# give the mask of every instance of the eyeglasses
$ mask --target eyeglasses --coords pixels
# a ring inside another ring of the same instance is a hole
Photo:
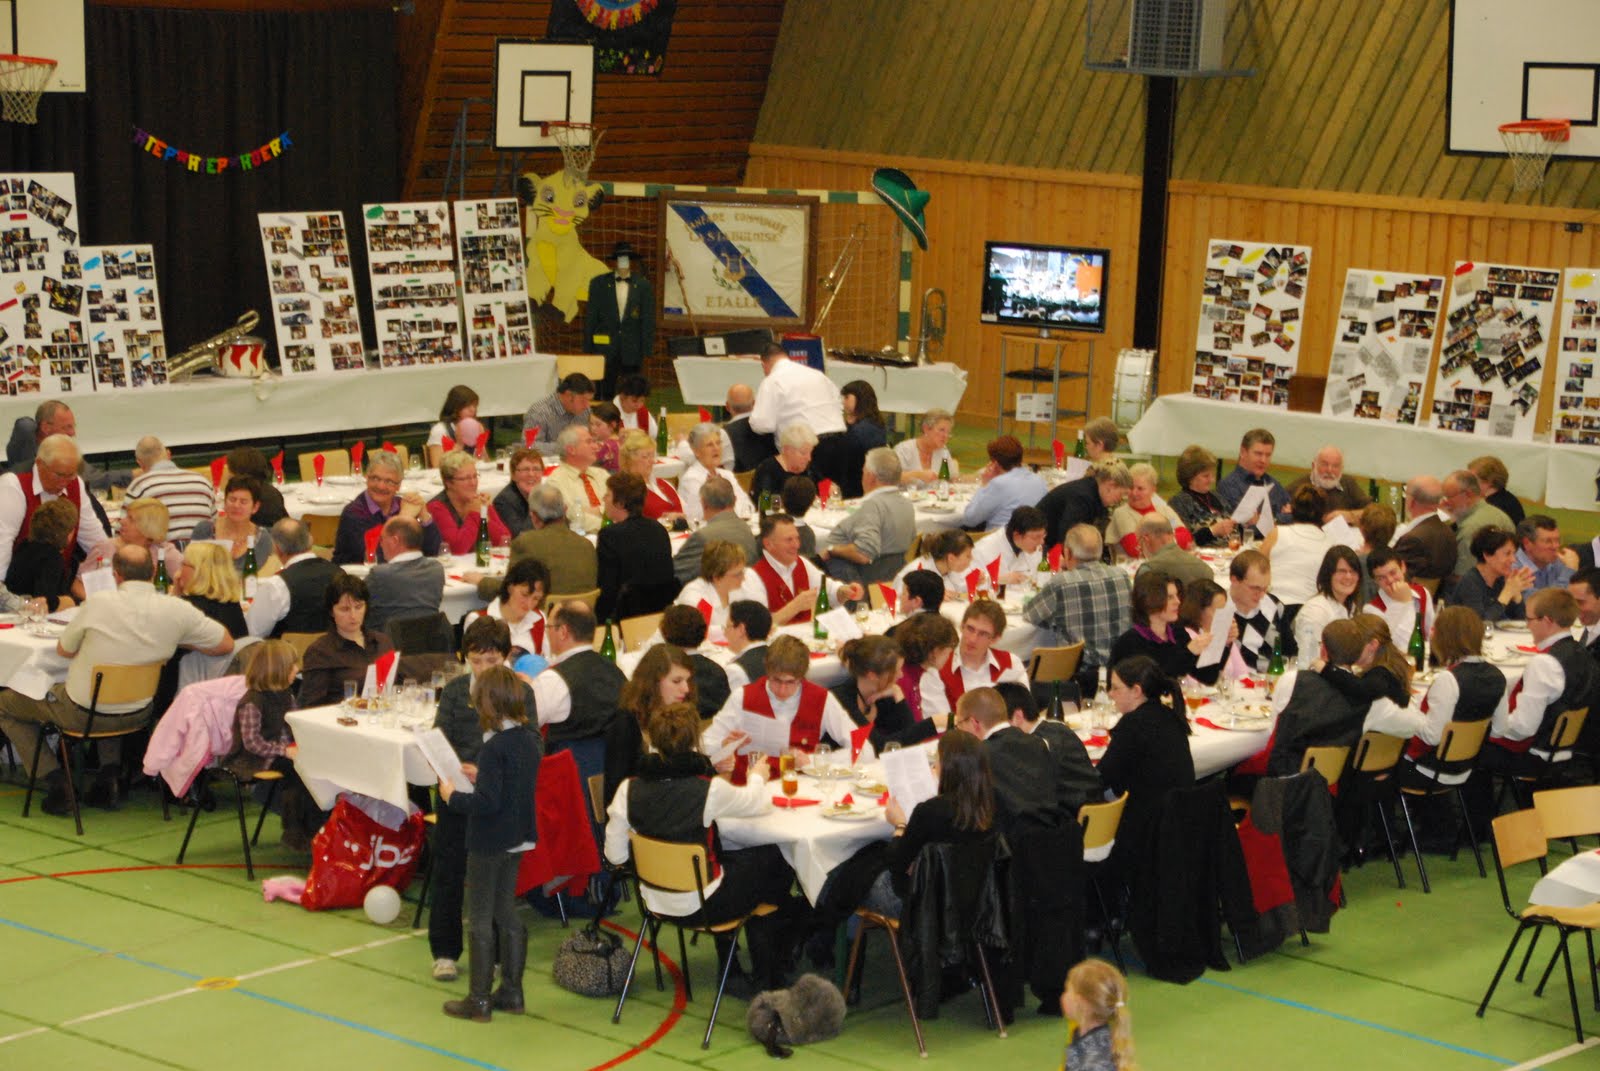
[[[475,470],[465,472],[459,473],[448,478],[448,482],[457,482],[476,481],[479,477]]]
[[[377,484],[382,486],[395,487],[400,485],[401,481],[393,477],[374,475],[370,475],[366,478],[369,484]]]

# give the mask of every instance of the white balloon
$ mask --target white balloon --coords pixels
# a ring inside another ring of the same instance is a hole
[[[363,905],[366,914],[370,920],[379,925],[386,925],[393,922],[398,916],[401,910],[401,899],[398,893],[393,887],[381,884],[373,887],[366,894]]]

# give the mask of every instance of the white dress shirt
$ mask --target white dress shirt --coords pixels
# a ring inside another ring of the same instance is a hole
[[[647,405],[641,408],[637,414],[629,414],[623,410],[620,396],[616,396],[611,400],[617,407],[622,416],[623,428],[623,434],[632,429],[645,431],[654,442],[658,433],[658,421]],[[639,427],[639,419],[641,415],[644,419],[645,427]]]
[[[684,515],[692,523],[702,521],[704,517],[703,506],[700,499],[700,490],[712,475],[697,459],[687,466],[678,481],[678,492]],[[748,495],[739,484],[731,471],[720,467],[714,472],[732,485],[735,496],[734,512],[736,516],[747,519],[755,515],[755,508]]]
[[[784,566],[763,549],[762,554],[769,565],[781,576],[789,579],[791,592],[799,593],[794,581],[794,570],[802,567],[805,571],[806,580],[805,589],[815,593],[820,583],[826,583],[831,607],[836,609],[840,606],[844,583],[824,575],[809,561],[803,557],[798,559],[794,566]],[[758,573],[751,567],[746,569],[744,583],[737,597],[758,602],[774,612],[783,607],[769,605],[766,587]]]
[[[8,473],[0,477],[0,578],[6,574],[27,510],[27,498],[21,481],[23,477]],[[110,536],[102,527],[90,501],[91,494],[82,479],[77,478],[78,494],[81,505],[78,523],[78,545],[86,554]],[[63,496],[44,492],[37,464],[26,476],[38,490],[41,503]]]
[[[711,619],[708,623],[708,629],[719,632],[726,627],[728,612],[728,604],[724,603],[721,596],[710,581],[697,577],[684,585],[674,604],[695,607],[703,600],[712,607]]]
[[[280,572],[258,582],[255,597],[244,612],[249,635],[259,638],[268,638],[276,626],[287,614],[291,604],[290,594],[285,581],[281,577]],[[283,568],[317,556],[312,552],[308,551],[293,556],[284,564]]]
[[[566,721],[571,712],[571,694],[566,682],[554,669],[557,664],[588,648],[579,644],[557,655],[550,656],[548,667],[533,678],[531,686],[535,696],[538,722],[541,727]]]
[[[750,426],[754,431],[772,434],[788,424],[803,423],[819,436],[846,431],[839,388],[825,374],[788,358],[777,358],[757,390],[755,405],[750,415]]]
[[[672,455],[682,462],[687,466],[695,463],[696,459],[687,436],[672,446]],[[733,461],[735,455],[732,441],[725,430],[718,428],[722,447],[721,459],[725,464]]]
[[[1498,714],[1491,730],[1492,734],[1507,740],[1518,741],[1532,737],[1539,731],[1547,707],[1560,696],[1565,687],[1565,675],[1561,664],[1546,652],[1552,645],[1569,634],[1561,630],[1538,644],[1540,652],[1530,659],[1524,670],[1514,709],[1509,709],[1503,725],[1499,723]]]
[[[959,670],[965,692],[981,687],[991,687],[999,683],[1013,682],[1027,684],[1027,677],[1020,657],[1014,655],[1010,666],[1002,670],[999,665],[999,661],[992,649],[986,652],[986,661],[975,670],[967,667],[961,659],[959,647],[951,656],[951,667]],[[998,670],[998,676],[993,675]]]
[[[724,739],[739,728],[740,713],[743,709],[743,689],[736,689],[702,734],[701,743],[703,752],[710,754],[720,748]],[[825,697],[820,732],[842,745],[848,744],[851,732],[857,727],[837,699],[830,691]],[[775,718],[787,728],[791,725],[797,715],[803,688],[797,688],[793,696],[786,700],[779,700],[768,687],[767,694]]]
[[[1014,550],[1003,527],[980,538],[973,547],[972,566],[986,570],[991,561],[1000,560],[999,573],[1003,575],[1016,572],[1031,574],[1037,571],[1043,555],[1043,548],[1033,552],[1018,552]]]

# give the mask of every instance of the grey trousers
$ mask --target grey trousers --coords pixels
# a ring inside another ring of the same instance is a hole
[[[31,770],[43,725],[49,722],[70,730],[83,730],[88,724],[89,713],[67,696],[65,684],[55,684],[43,700],[36,700],[12,690],[0,691],[0,730],[12,742],[24,770]],[[96,727],[107,730],[142,728],[151,718],[154,708],[147,706],[140,710],[118,715],[100,713],[94,717]],[[121,752],[121,740],[116,737],[97,741],[97,751],[102,765],[117,763]],[[39,755],[38,773],[41,777],[57,769],[59,765],[53,752]]]

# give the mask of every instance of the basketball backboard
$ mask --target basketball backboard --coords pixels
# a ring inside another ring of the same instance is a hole
[[[66,92],[81,93],[86,91],[85,19],[85,0],[0,0],[0,54],[14,54],[53,59],[59,64],[45,88],[46,93]]]
[[[554,44],[525,39],[497,39],[494,81],[494,148],[500,151],[558,147],[555,138],[541,131],[540,122],[592,123],[594,84],[594,47],[588,44]],[[585,136],[580,143],[588,144]]]
[[[1520,0],[1515,5],[1498,0],[1452,0],[1447,109],[1447,152],[1463,154],[1504,155],[1506,151],[1498,132],[1499,124],[1527,119],[1568,119],[1571,123],[1570,141],[1555,146],[1553,158],[1600,159],[1600,4],[1593,0]]]

